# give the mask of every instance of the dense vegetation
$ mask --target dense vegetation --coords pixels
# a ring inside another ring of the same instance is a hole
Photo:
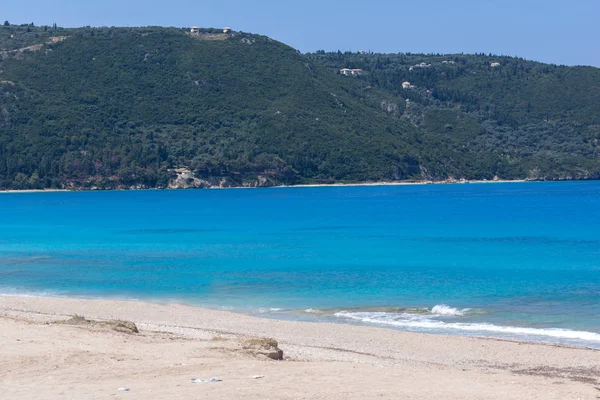
[[[600,178],[600,69],[588,67],[561,67],[512,58],[481,55],[445,55],[328,53],[302,54],[285,45],[262,36],[237,32],[227,35],[218,30],[204,29],[192,36],[186,28],[66,28],[25,26],[0,26],[0,189],[63,188],[165,187],[176,177],[175,168],[188,168],[196,177],[186,179],[189,185],[262,185],[344,181],[465,178],[470,179],[589,179]],[[364,70],[359,77],[342,76],[338,70],[346,67]]]

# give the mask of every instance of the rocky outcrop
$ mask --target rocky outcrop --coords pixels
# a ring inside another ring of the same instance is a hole
[[[283,351],[278,347],[278,343],[275,339],[269,338],[255,338],[247,340],[242,343],[242,348],[248,353],[254,356],[263,357],[273,360],[283,360]]]
[[[169,171],[176,173],[176,177],[169,182],[168,188],[173,189],[203,188],[207,188],[212,187],[211,183],[204,180],[198,179],[192,171],[186,168],[180,168]]]
[[[139,331],[135,323],[130,321],[116,320],[101,321],[91,320],[79,315],[73,315],[70,319],[58,321],[54,322],[57,324],[84,326],[104,328],[107,328],[117,332],[129,334],[138,334]]]

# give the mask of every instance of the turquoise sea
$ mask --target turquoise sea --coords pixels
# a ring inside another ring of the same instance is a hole
[[[514,338],[600,348],[600,182],[565,182],[359,187],[290,188],[175,191],[71,192],[49,193],[0,193],[0,294],[99,297],[186,303],[258,314],[265,317],[373,325],[409,331]]]

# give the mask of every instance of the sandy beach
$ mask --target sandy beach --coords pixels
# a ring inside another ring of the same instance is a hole
[[[392,399],[597,399],[600,395],[600,351],[586,349],[488,339],[406,333],[372,327],[273,320],[233,313],[174,304],[165,305],[132,301],[95,300],[0,296],[0,398],[5,399],[103,399],[109,398],[180,399],[367,399],[371,398]],[[284,361],[274,361],[246,347],[248,338],[275,338],[284,354]],[[101,321],[125,320],[135,322],[140,333],[120,332]],[[75,325],[63,322],[76,314],[97,322]],[[191,378],[206,380],[217,376],[221,382],[192,383]]]
[[[519,183],[536,182],[529,180],[453,180],[437,181],[427,180],[421,181],[392,181],[368,182],[346,183],[316,184],[302,184],[285,186],[275,186],[280,188],[325,187],[349,187],[394,186],[444,185],[469,184],[507,183]]]
[[[345,183],[315,184],[281,185],[277,186],[261,187],[238,186],[226,187],[213,186],[208,189],[212,190],[235,189],[253,189],[276,188],[310,188],[333,187],[368,187],[391,186],[402,186],[441,185],[470,184],[505,183],[517,183],[536,182],[529,180],[470,180],[472,181],[463,180],[433,181],[425,180],[423,181],[383,181],[367,182]],[[0,190],[0,193],[42,193],[67,192],[94,191],[89,189],[82,189],[78,190],[70,189],[45,189],[35,190]],[[150,190],[184,190],[186,189],[150,188],[138,189],[132,188],[127,189],[101,189],[108,191],[122,191],[133,190],[137,191]]]

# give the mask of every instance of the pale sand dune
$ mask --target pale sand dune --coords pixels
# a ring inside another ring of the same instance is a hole
[[[405,333],[371,327],[270,320],[232,313],[177,305],[162,305],[137,302],[0,296],[0,399],[301,399],[597,399],[600,395],[600,351],[495,340]],[[96,319],[121,319],[134,321],[140,329],[139,336],[115,332],[107,328],[44,323],[67,318],[75,313]],[[244,353],[238,343],[247,337],[266,337],[276,338],[288,359],[284,361],[267,361]],[[192,384],[191,378],[207,379],[218,376],[223,382]],[[128,387],[130,392],[117,392],[119,387]],[[263,379],[251,379],[255,375],[264,375]]]

